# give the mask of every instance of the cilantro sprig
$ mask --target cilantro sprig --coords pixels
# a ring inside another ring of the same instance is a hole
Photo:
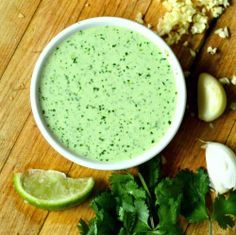
[[[81,235],[177,235],[184,234],[179,224],[179,217],[184,216],[189,223],[197,223],[205,220],[209,220],[210,225],[213,220],[217,221],[220,227],[224,229],[234,226],[233,216],[236,216],[236,193],[232,192],[227,196],[222,195],[218,196],[210,206],[211,210],[206,206],[206,197],[209,192],[209,178],[207,172],[201,168],[194,172],[187,170],[180,171],[175,178],[164,177],[161,168],[161,158],[157,157],[140,166],[138,176],[133,176],[130,174],[112,174],[109,179],[110,189],[101,193],[92,200],[91,206],[97,216],[92,219],[88,223],[81,219],[78,227]]]
[[[236,193],[234,192],[230,192],[229,195],[225,196],[226,195],[219,195],[215,200],[213,204],[213,208],[212,219],[217,221],[221,228],[226,229],[229,227],[233,227],[235,224],[235,223],[233,219],[233,216],[236,216]]]
[[[197,169],[199,170],[195,173],[194,173],[188,170],[183,170],[177,175],[177,179],[183,184],[183,199],[181,205],[181,214],[191,223],[197,223],[207,219],[209,219],[208,212],[208,211],[206,207],[206,201],[205,199],[207,194],[209,190],[209,179],[207,173],[202,169]]]

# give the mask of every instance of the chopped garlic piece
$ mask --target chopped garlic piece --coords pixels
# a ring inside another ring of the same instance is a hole
[[[231,83],[234,85],[236,85],[236,75],[233,75],[232,79],[231,77]]]
[[[219,79],[219,81],[221,84],[228,85],[230,84],[230,80],[226,77],[223,77]]]
[[[204,15],[207,11],[206,8],[202,8],[202,11],[201,11]]]
[[[215,31],[214,33],[218,35],[219,37],[224,38],[228,38],[229,36],[229,31],[227,27],[223,27],[225,28],[220,28]]]
[[[26,16],[24,14],[20,13],[18,14],[18,18],[24,18]]]
[[[224,9],[224,8],[220,6],[218,7],[213,7],[211,10],[212,14],[214,18],[217,18],[223,13]]]
[[[192,57],[196,57],[196,53],[193,49],[189,48],[189,51]]]
[[[186,40],[183,44],[183,46],[187,47],[189,44],[188,40],[187,42]]]
[[[153,26],[149,23],[148,22],[147,26],[150,30],[152,27]]]
[[[144,24],[143,15],[141,12],[138,12],[136,16],[135,21],[141,24]]]
[[[207,52],[212,55],[216,54],[217,50],[217,48],[214,48],[210,46],[207,48]]]

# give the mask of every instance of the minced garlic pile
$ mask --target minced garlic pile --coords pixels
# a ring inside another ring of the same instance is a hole
[[[223,12],[229,5],[229,0],[162,0],[162,5],[166,8],[167,12],[165,14],[160,20],[157,26],[157,31],[159,35],[164,37],[168,44],[171,45],[178,42],[184,34],[190,34],[188,33],[194,34],[203,33],[207,29],[208,25],[208,19],[210,14],[213,17],[219,17]]]

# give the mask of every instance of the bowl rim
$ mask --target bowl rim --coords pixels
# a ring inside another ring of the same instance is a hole
[[[186,101],[186,85],[182,69],[179,62],[171,48],[167,45],[163,39],[146,27],[133,21],[118,17],[95,17],[93,18],[85,19],[66,28],[58,34],[48,43],[39,56],[34,68],[31,81],[30,90],[30,99],[32,112],[36,123],[41,133],[48,143],[59,153],[67,159],[77,164],[90,168],[100,170],[118,170],[125,169],[137,166],[149,160],[161,152],[170,142],[176,134],[182,122],[185,111]],[[77,31],[99,26],[106,26],[104,25],[119,26],[138,32],[158,46],[161,51],[168,57],[169,62],[172,67],[175,77],[177,90],[178,92],[175,114],[173,116],[172,123],[167,130],[165,135],[152,148],[147,150],[141,154],[132,158],[132,159],[114,162],[105,162],[92,160],[74,153],[59,143],[47,128],[43,121],[38,98],[38,83],[40,79],[40,72],[44,62],[47,57],[54,49],[54,48],[68,37]]]

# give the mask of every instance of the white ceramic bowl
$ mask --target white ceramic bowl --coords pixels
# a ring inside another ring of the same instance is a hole
[[[37,61],[33,72],[31,84],[30,95],[32,111],[37,125],[43,136],[54,149],[66,158],[78,164],[91,168],[105,170],[113,170],[124,169],[136,166],[147,161],[162,151],[169,143],[173,138],[179,128],[183,118],[186,104],[186,89],[185,82],[182,70],[178,61],[174,54],[167,44],[158,36],[150,30],[144,26],[129,20],[115,17],[98,17],[81,21],[78,23],[72,25],[61,32],[54,38],[50,42],[44,49],[40,55]],[[106,26],[104,25],[120,26],[137,32],[141,34],[158,46],[164,54],[168,55],[168,60],[171,65],[175,75],[177,89],[178,93],[177,100],[177,107],[170,127],[160,141],[152,148],[142,154],[131,159],[118,162],[102,162],[93,160],[77,155],[59,143],[50,132],[43,121],[38,98],[38,86],[42,67],[45,60],[58,44],[77,31],[99,26]]]

